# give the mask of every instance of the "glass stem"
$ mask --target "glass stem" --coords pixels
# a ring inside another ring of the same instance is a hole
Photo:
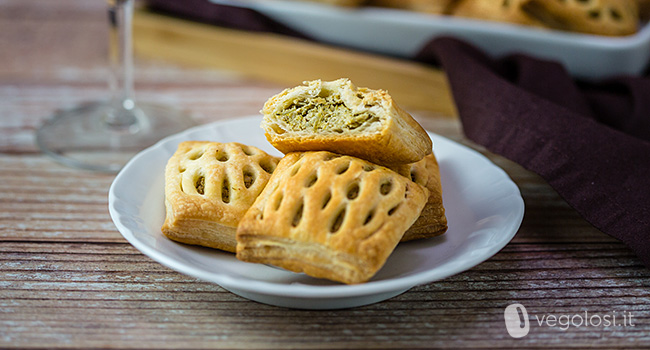
[[[132,23],[133,15],[133,0],[108,0],[109,27],[110,32],[109,49],[109,56],[111,71],[111,75],[109,81],[109,87],[111,91],[113,112],[108,113],[106,117],[105,122],[111,126],[117,128],[123,128],[132,126],[137,123],[137,118],[133,112],[135,107],[133,73]]]

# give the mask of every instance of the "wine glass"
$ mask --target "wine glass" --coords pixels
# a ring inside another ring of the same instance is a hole
[[[118,172],[134,154],[164,137],[191,127],[194,123],[190,116],[177,109],[167,106],[135,101],[133,83],[132,26],[134,0],[108,0],[109,10],[110,35],[109,54],[111,72],[108,85],[111,92],[110,100],[87,103],[71,109],[57,112],[36,131],[36,143],[43,152],[58,161],[68,166],[90,170],[113,173]]]

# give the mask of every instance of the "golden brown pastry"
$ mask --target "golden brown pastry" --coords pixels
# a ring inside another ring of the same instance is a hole
[[[165,196],[166,218],[162,228],[163,234],[169,238],[179,242],[215,248],[235,253],[236,242],[235,235],[238,223],[266,185],[279,160],[257,148],[236,143],[223,143],[200,141],[188,141],[179,144],[177,151],[168,161],[165,172]]]
[[[449,14],[451,11],[454,5],[459,0],[371,0],[369,5],[383,7],[395,8],[427,13],[438,14]]]
[[[307,2],[311,2],[322,3],[336,6],[357,7],[362,5],[366,3],[368,1],[366,0],[298,0],[300,1]]]
[[[399,107],[385,91],[356,87],[346,78],[328,82],[317,80],[306,82],[301,86],[287,89],[269,99],[264,105],[262,126],[270,143],[283,153],[299,151],[316,151],[323,150],[355,156],[378,164],[387,165],[412,163],[420,160],[432,151],[432,143],[427,133],[410,115]]]
[[[445,233],[448,228],[442,198],[442,191],[439,168],[437,160],[434,154],[427,155],[423,160],[418,162],[393,168],[398,173],[410,179],[414,182],[428,189],[428,200],[420,215],[413,225],[407,230],[401,240],[403,242],[418,239],[431,238]]]
[[[522,25],[537,26],[541,25],[537,20],[522,10],[521,5],[524,0],[461,0],[453,7],[452,15],[462,17],[518,24]]]
[[[282,159],[267,186],[240,223],[237,233],[237,258],[244,261],[271,264],[296,272],[303,272],[311,276],[350,284],[364,282],[370,279],[382,266],[402,237],[405,231],[418,217],[427,200],[427,189],[387,168],[373,164],[351,156],[344,156],[324,151],[320,152],[289,153]]]
[[[634,34],[638,30],[639,18],[638,4],[636,0],[567,0],[559,1],[537,0],[525,0],[522,4],[522,8],[530,15],[543,23],[550,28],[598,35],[617,36]]]

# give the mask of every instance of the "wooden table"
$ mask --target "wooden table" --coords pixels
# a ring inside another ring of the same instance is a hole
[[[444,280],[417,287],[388,301],[353,309],[333,311],[310,311],[285,309],[252,302],[232,294],[217,286],[174,272],[149,259],[127,243],[113,225],[107,210],[107,192],[114,176],[65,168],[37,152],[33,137],[35,128],[56,109],[106,97],[106,27],[103,1],[74,0],[42,1],[4,0],[0,5],[0,348],[255,348],[259,349],[324,348],[650,348],[650,273],[626,246],[588,225],[539,177],[500,157],[487,154],[518,183],[527,207],[524,221],[514,240],[494,257],[470,270]],[[171,103],[191,111],[200,123],[257,113],[264,100],[284,87],[275,84],[251,80],[226,72],[189,68],[149,60],[137,62],[137,93],[141,99]],[[590,315],[618,315],[619,326],[564,327],[538,324],[536,320],[550,315],[572,317],[586,312]],[[504,308],[514,302],[526,306],[532,324],[529,335],[514,340],[504,328]],[[474,147],[463,138],[458,121],[428,112],[413,111],[421,123],[430,130]],[[633,315],[632,324],[623,325],[622,315]]]

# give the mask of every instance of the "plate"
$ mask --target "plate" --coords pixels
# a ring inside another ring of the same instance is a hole
[[[209,0],[214,3],[232,6],[251,8],[285,25],[322,42],[405,58],[413,58],[426,43],[438,36],[452,36],[470,42],[494,57],[517,53],[525,53],[540,58],[559,61],[573,76],[590,79],[600,79],[623,74],[639,75],[643,72],[650,58],[650,26],[646,22],[635,35],[620,37],[609,37],[540,29],[504,23],[430,14],[394,9],[372,7],[346,8],[323,4],[291,0]]]
[[[233,254],[211,249],[176,243],[163,236],[160,230],[165,217],[164,198],[164,167],[180,142],[188,140],[206,140],[222,142],[238,142],[258,147],[271,154],[282,156],[266,140],[260,127],[261,117],[253,116],[244,118],[202,125],[169,137],[136,155],[117,175],[109,190],[109,210],[116,227],[133,246],[157,262],[182,273],[215,283],[233,293],[258,302],[279,306],[306,309],[334,309],[354,307],[378,302],[400,294],[415,286],[439,280],[469,269],[493,256],[511,240],[520,226],[524,211],[524,205],[519,190],[506,173],[477,152],[436,134],[429,133],[434,143],[434,150],[440,164],[443,199],[450,229],[444,235],[430,239],[403,243],[398,246],[380,271],[366,284],[346,285],[315,278],[266,265],[240,262]]]

